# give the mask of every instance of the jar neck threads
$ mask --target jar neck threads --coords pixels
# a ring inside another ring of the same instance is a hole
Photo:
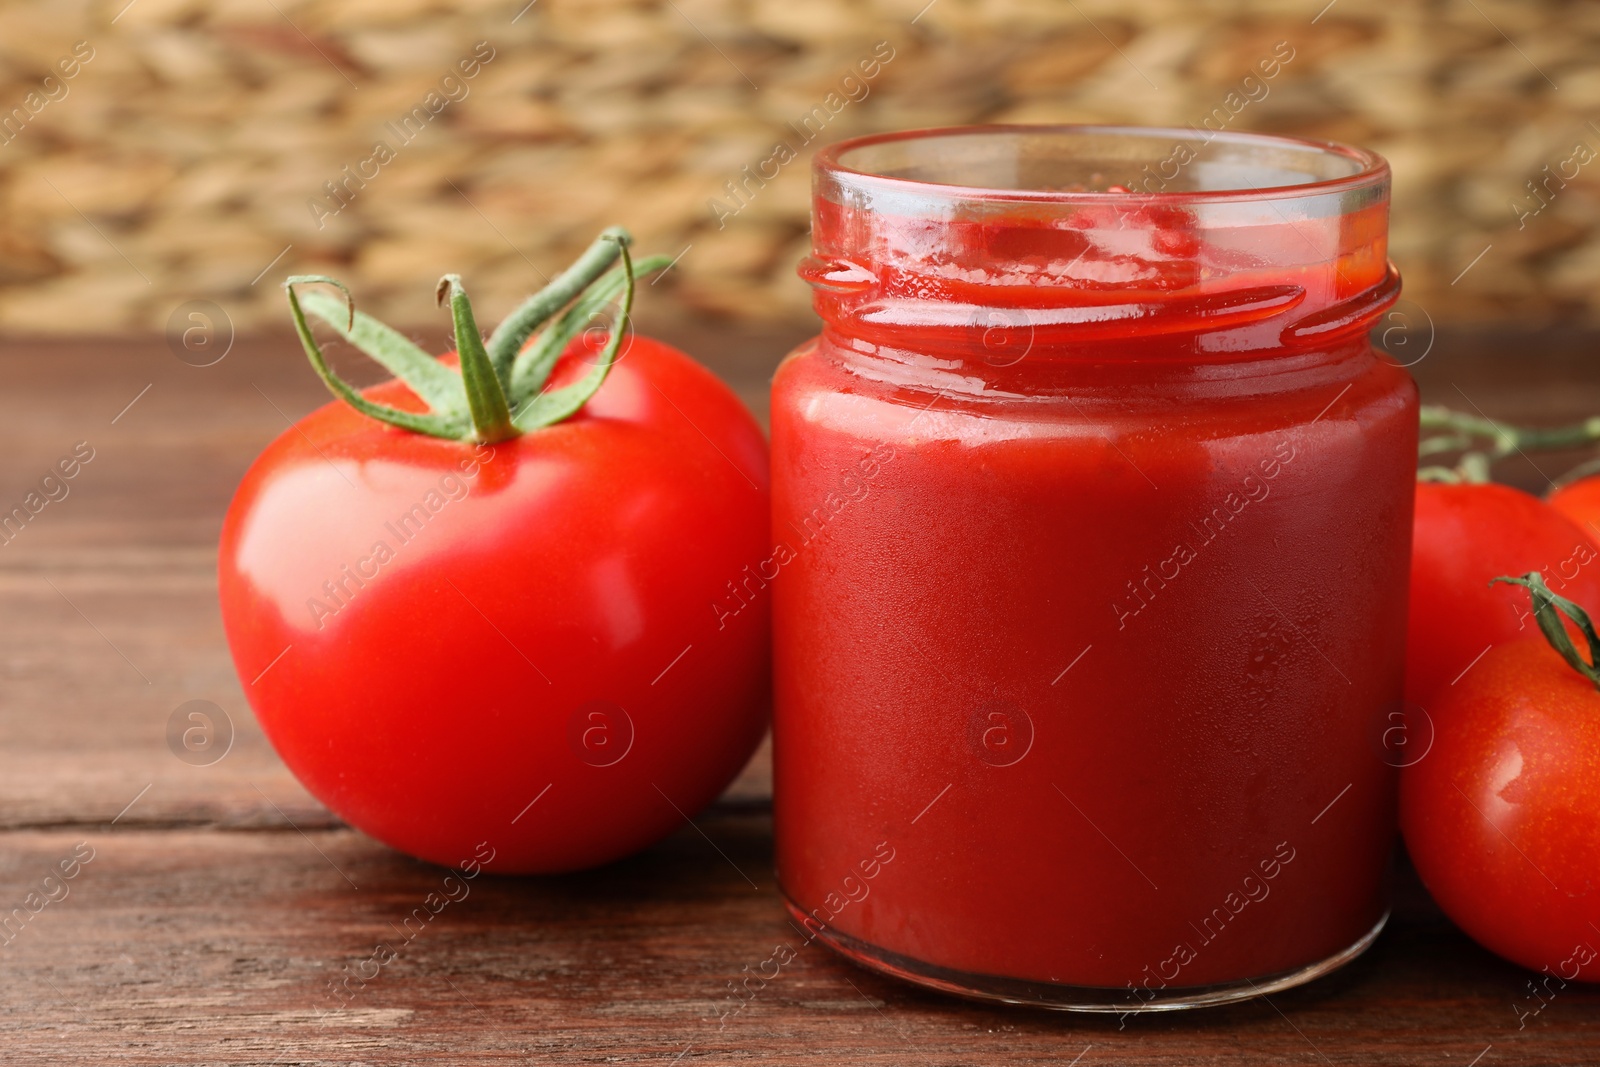
[[[1363,333],[1398,296],[1399,277],[1386,259],[1388,169],[1381,159],[1356,148],[1237,134],[1196,144],[1184,181],[1167,193],[1132,192],[1113,178],[1194,138],[1193,131],[1073,127],[991,127],[915,133],[845,142],[819,153],[815,174],[812,254],[799,269],[829,330],[871,345],[909,345],[958,359],[994,363],[1013,357],[1225,362],[1330,345]],[[1002,184],[986,188],[949,183],[977,177]]]

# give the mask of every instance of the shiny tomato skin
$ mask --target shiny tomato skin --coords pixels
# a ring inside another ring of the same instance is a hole
[[[1596,544],[1600,544],[1600,476],[1590,476],[1578,480],[1551,493],[1547,498],[1548,504],[1579,526]]]
[[[225,519],[218,567],[223,620],[237,669],[262,728],[284,761],[313,794],[350,824],[406,853],[447,866],[478,862],[501,874],[581,869],[625,856],[670,832],[715,798],[749,758],[766,728],[769,697],[769,623],[766,593],[744,568],[770,556],[767,452],[762,432],[737,397],[705,369],[666,345],[638,336],[598,392],[569,420],[488,447],[427,437],[380,424],[335,401],[305,417],[268,446],[244,477]],[[393,381],[368,392],[372,399],[418,408],[406,387]],[[556,372],[562,383],[589,368],[570,352]]]
[[[1532,495],[1505,485],[1419,483],[1416,494],[1407,655],[1407,700],[1427,708],[1488,649],[1538,632],[1524,591],[1508,585],[1489,585],[1492,578],[1540,570],[1553,591],[1578,602],[1600,604],[1600,564],[1594,543],[1566,517]]]
[[[1600,981],[1600,769],[1600,693],[1536,635],[1492,650],[1441,702],[1433,716],[1436,732],[1432,750],[1401,775],[1401,822],[1408,850],[1422,879],[1443,911],[1481,945],[1514,962],[1570,980]]]

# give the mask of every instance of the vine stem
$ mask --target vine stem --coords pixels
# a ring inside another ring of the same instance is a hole
[[[1553,484],[1553,489],[1560,489],[1588,476],[1600,473],[1600,456],[1580,464],[1556,479]]]
[[[1491,459],[1503,458],[1519,451],[1572,449],[1600,442],[1600,415],[1569,426],[1546,428],[1524,427],[1453,410],[1442,406],[1424,405],[1419,413],[1423,431],[1446,431],[1454,436],[1446,439],[1435,439],[1449,442],[1431,446],[1425,442],[1430,451],[1449,450],[1448,444],[1474,439],[1487,439],[1493,446],[1487,451]]]
[[[1418,447],[1419,459],[1454,452],[1464,452],[1456,467],[1429,466],[1419,472],[1419,478],[1426,481],[1480,483],[1489,481],[1492,464],[1515,453],[1573,449],[1600,443],[1600,415],[1569,426],[1545,428],[1520,426],[1435,405],[1424,405],[1420,411],[1420,426],[1425,435],[1433,430],[1435,436],[1424,436]],[[1600,469],[1600,459],[1584,464],[1563,476],[1553,484],[1558,488]]]

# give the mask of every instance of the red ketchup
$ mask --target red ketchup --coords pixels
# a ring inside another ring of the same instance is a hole
[[[779,878],[798,925],[862,964],[953,992],[1060,1007],[1119,1012],[1232,1000],[1307,981],[1361,952],[1382,927],[1395,822],[1395,768],[1409,758],[1401,688],[1417,422],[1415,385],[1367,339],[1399,291],[1386,257],[1388,166],[1360,149],[1275,138],[1156,130],[994,127],[900,134],[833,145],[816,162],[812,256],[803,266],[824,331],[785,360],[772,387],[774,556],[764,567],[776,612],[775,803]]]

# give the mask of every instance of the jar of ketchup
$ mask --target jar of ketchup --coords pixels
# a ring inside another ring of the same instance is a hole
[[[857,962],[931,987],[998,1000],[1107,1012],[1171,1009],[1239,999],[1305,982],[1359,955],[1383,927],[1395,820],[1394,730],[1400,705],[1417,429],[1416,386],[1367,339],[1400,287],[1386,256],[1389,168],[1376,154],[1338,144],[1211,131],[1058,126],[956,128],[860,138],[822,150],[814,166],[813,254],[801,267],[824,327],[777,371],[772,400],[775,672],[775,807],[778,876],[797,925]]]

